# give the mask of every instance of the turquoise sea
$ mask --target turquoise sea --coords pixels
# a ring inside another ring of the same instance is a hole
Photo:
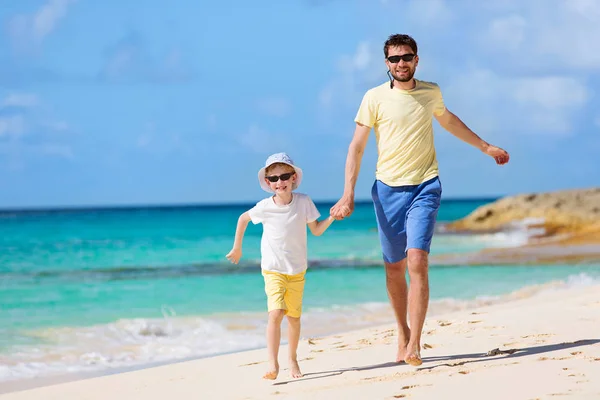
[[[261,226],[249,226],[245,237],[242,262],[238,265],[229,264],[224,255],[230,250],[238,216],[252,205],[10,211],[0,212],[0,382],[61,374],[109,370],[211,355],[265,346],[266,304],[259,264]],[[303,336],[324,334],[394,321],[389,309],[372,203],[358,203],[352,218],[337,222],[321,237],[309,236],[309,267],[304,304]],[[434,265],[430,269],[431,291],[431,315],[487,302],[506,301],[515,296],[529,295],[539,290],[557,290],[548,282],[563,282],[567,285],[583,285],[600,280],[600,265],[492,266]],[[438,231],[432,246],[432,255],[469,252],[492,246],[513,246],[524,241],[523,232],[517,231],[483,235],[460,235],[443,233],[443,224],[464,216],[489,200],[444,200],[440,209]],[[319,203],[317,208],[326,216],[332,204]]]

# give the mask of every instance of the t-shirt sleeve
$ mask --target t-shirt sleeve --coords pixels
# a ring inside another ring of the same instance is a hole
[[[310,197],[306,196],[305,206],[306,212],[306,222],[309,223],[314,221],[318,219],[321,215],[314,203]]]
[[[440,87],[437,85],[435,85],[434,96],[434,102],[433,113],[438,116],[442,115],[445,111],[446,109],[441,91]]]
[[[254,207],[249,210],[248,213],[250,217],[253,224],[263,223],[264,219],[264,202],[262,201],[257,203]]]
[[[377,119],[377,111],[375,102],[371,91],[367,91],[363,98],[355,119],[355,123],[356,122],[369,127],[373,127]]]

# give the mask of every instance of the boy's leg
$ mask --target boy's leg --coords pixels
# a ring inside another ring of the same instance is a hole
[[[277,378],[279,370],[278,356],[281,336],[281,324],[285,311],[280,309],[269,311],[268,323],[266,335],[267,337],[268,369],[263,378],[272,380]]]
[[[297,359],[297,350],[299,342],[301,329],[301,324],[302,302],[305,283],[305,272],[300,274],[289,276],[287,289],[285,295],[285,300],[287,309],[288,329],[289,362],[290,370],[290,375],[294,378],[300,378],[302,375]]]
[[[263,271],[265,286],[265,290],[267,297],[269,315],[266,333],[267,341],[268,363],[269,367],[263,378],[272,380],[277,378],[279,370],[278,356],[281,336],[281,323],[286,312],[286,307],[284,297],[286,284],[286,276],[275,272]]]
[[[288,316],[288,331],[289,353],[289,357],[290,373],[291,377],[296,378],[302,377],[302,374],[299,365],[297,361],[297,350],[299,342],[300,336],[301,326],[301,322],[300,318],[297,318]]]

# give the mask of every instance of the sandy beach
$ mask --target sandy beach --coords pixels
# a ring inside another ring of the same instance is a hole
[[[423,366],[417,367],[394,363],[396,340],[394,325],[383,326],[319,338],[303,338],[299,347],[300,363],[305,377],[293,380],[288,377],[285,345],[280,353],[282,370],[277,381],[265,381],[260,378],[265,366],[265,350],[256,350],[191,361],[9,393],[0,396],[2,400],[58,399],[65,400],[138,398],[147,400],[171,398],[184,399],[333,399],[392,399],[396,398],[427,399],[455,398],[468,399],[541,399],[569,396],[576,399],[600,399],[600,331],[597,324],[600,319],[600,285],[573,288],[561,287],[542,291],[532,297],[430,317],[426,321],[422,346]]]

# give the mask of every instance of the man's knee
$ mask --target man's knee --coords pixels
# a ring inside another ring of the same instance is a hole
[[[407,250],[407,256],[408,270],[410,275],[418,275],[427,274],[428,270],[428,253],[420,249],[412,248]]]
[[[386,275],[388,278],[393,277],[400,276],[398,275],[404,276],[404,275],[406,271],[407,262],[405,258],[404,260],[397,262],[393,263],[389,263],[385,262],[384,264],[385,264]]]

